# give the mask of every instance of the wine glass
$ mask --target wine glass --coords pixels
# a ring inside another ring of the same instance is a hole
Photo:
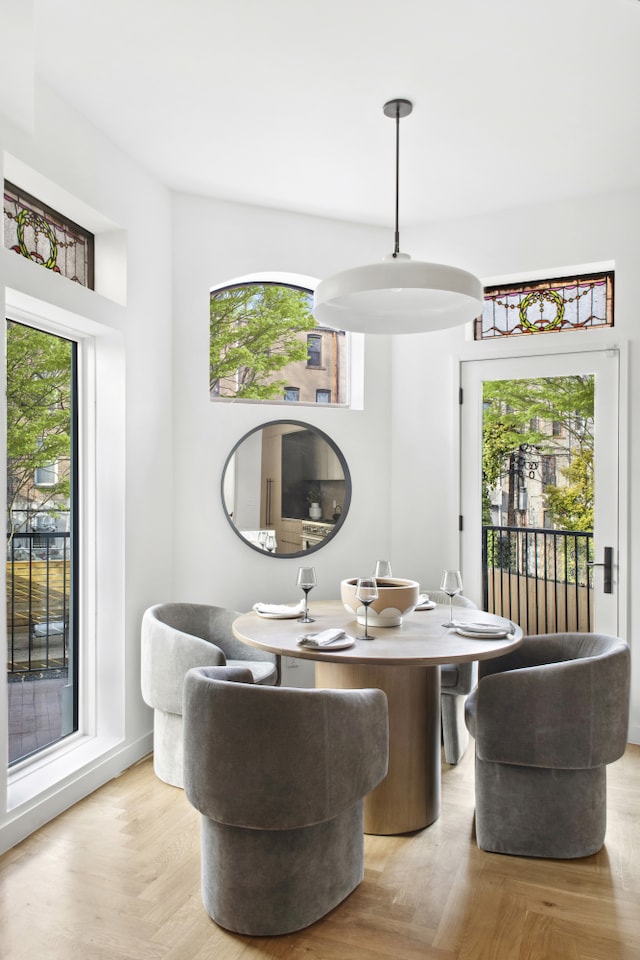
[[[375,577],[358,578],[355,598],[365,607],[365,627],[364,634],[356,638],[360,640],[370,640],[374,638],[368,634],[368,607],[378,598],[378,589]]]
[[[455,626],[452,611],[453,597],[461,592],[463,588],[461,573],[457,570],[444,570],[440,587],[442,591],[448,595],[450,599],[450,615],[449,622],[442,626],[450,628]]]
[[[390,561],[386,560],[380,560],[376,562],[375,575],[376,578],[392,578],[392,573]]]
[[[296,583],[303,591],[305,595],[305,604],[304,615],[296,621],[303,623],[310,623],[315,622],[314,618],[310,618],[308,614],[308,594],[315,585],[317,581],[315,567],[299,567],[297,577]]]

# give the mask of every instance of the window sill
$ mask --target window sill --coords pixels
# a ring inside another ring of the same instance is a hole
[[[19,768],[9,771],[7,787],[7,811],[15,812],[37,799],[43,799],[48,795],[59,792],[72,783],[91,766],[96,766],[114,748],[123,741],[119,738],[111,738],[76,735],[63,745],[43,756],[22,764]]]

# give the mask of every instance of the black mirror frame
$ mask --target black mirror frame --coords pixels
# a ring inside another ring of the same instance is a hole
[[[226,458],[223,468],[220,481],[220,498],[225,518],[238,538],[248,547],[261,555],[281,560],[294,559],[307,556],[321,549],[334,538],[343,525],[349,510],[352,488],[350,472],[345,458],[341,450],[328,434],[316,426],[303,421],[285,418],[276,420],[271,420],[260,424],[245,433],[235,444]],[[278,424],[291,424],[312,431],[329,445],[337,457],[343,470],[345,486],[344,500],[340,517],[336,522],[333,530],[319,543],[305,550],[284,554],[270,553],[256,546],[242,536],[232,519],[227,510],[224,494],[224,484],[227,469],[232,458],[240,446],[246,439],[264,428]]]

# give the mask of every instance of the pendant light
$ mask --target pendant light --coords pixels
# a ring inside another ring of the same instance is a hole
[[[380,334],[406,334],[438,330],[469,322],[481,315],[483,307],[483,287],[479,279],[465,270],[443,264],[415,261],[399,250],[398,208],[399,188],[399,135],[400,119],[412,113],[413,105],[408,99],[394,99],[384,104],[384,115],[396,120],[395,240],[393,252],[377,263],[348,269],[322,280],[315,290],[313,314],[319,325],[356,332]]]

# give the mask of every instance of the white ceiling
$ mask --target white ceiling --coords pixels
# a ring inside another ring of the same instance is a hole
[[[183,191],[369,223],[393,225],[395,127],[382,113],[384,101],[401,96],[414,102],[413,114],[401,122],[400,223],[413,223],[491,211],[640,184],[640,2],[632,0],[333,0],[35,0],[35,53],[37,74],[169,187]]]

